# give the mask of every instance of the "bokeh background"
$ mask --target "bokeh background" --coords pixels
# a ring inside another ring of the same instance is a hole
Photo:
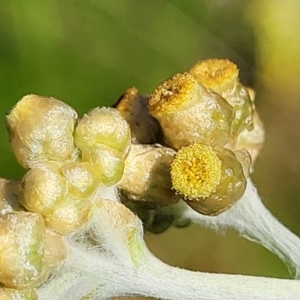
[[[272,213],[296,234],[300,235],[300,42],[300,1],[266,0],[188,0],[46,0],[0,0],[0,113],[2,120],[0,131],[0,176],[7,178],[21,178],[23,171],[16,163],[10,149],[5,128],[5,113],[24,95],[31,93],[56,97],[73,106],[81,115],[92,107],[113,104],[126,88],[136,86],[141,93],[149,94],[156,85],[175,74],[189,69],[198,59],[213,58],[227,58],[239,65],[242,84],[254,87],[257,93],[256,103],[267,130],[267,140],[256,165],[256,171],[252,176],[266,205]],[[146,234],[146,239],[152,251],[163,260],[171,264],[194,270],[258,275],[288,278],[292,277],[278,258],[261,247],[242,239],[233,231],[222,236],[197,226],[191,226],[185,229],[170,229],[162,235]]]

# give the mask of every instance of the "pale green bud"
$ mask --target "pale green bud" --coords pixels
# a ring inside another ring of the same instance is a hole
[[[71,162],[66,164],[62,165],[60,169],[62,173],[68,184],[69,196],[76,199],[87,199],[91,197],[94,193],[99,185],[99,181],[97,177],[97,173],[96,172],[90,163],[86,162]]]
[[[91,201],[83,199],[75,199],[69,198],[65,201],[58,207],[53,211],[48,214],[45,218],[45,222],[47,226],[55,231],[60,234],[65,235],[69,234],[75,231],[81,227],[87,220],[87,216],[89,212],[91,205]]]
[[[22,180],[22,184],[23,188],[21,198],[20,196],[20,201],[29,211],[41,213],[45,216],[57,208],[60,204],[64,202],[68,194],[68,185],[66,180],[61,172],[59,168],[55,163],[51,162],[45,162],[38,165],[38,166],[28,171],[24,176]]]
[[[127,154],[130,144],[130,129],[128,124],[117,110],[113,108],[107,108],[103,107],[101,108],[96,108],[92,110],[87,114],[85,114],[79,122],[76,128],[74,137],[77,147],[82,150],[87,148],[91,148],[97,145],[105,145],[110,147],[122,153]]]
[[[45,238],[45,225],[41,215],[22,211],[4,215],[0,219],[0,282],[9,287],[19,288],[34,287],[39,285],[47,279],[50,273],[51,268],[45,257],[45,246],[44,242]]]
[[[122,177],[124,169],[125,160],[123,157],[122,153],[108,146],[99,144],[90,148],[86,148],[82,150],[82,161],[90,163],[93,167],[97,175],[97,177],[101,185],[110,186],[116,184]]]
[[[74,109],[61,101],[54,98],[50,98],[33,95],[29,95],[22,98],[13,108],[7,116],[7,126],[10,137],[11,146],[18,161],[24,168],[32,167],[37,163],[47,160],[62,161],[74,160],[77,156],[77,151],[74,146],[73,135],[74,127],[77,121],[77,114]]]

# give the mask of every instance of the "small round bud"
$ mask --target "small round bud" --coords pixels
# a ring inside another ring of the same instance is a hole
[[[99,180],[97,179],[97,175],[94,169],[90,163],[86,162],[71,162],[63,165],[60,169],[64,177],[67,181],[68,185],[69,196],[76,199],[90,198],[96,190],[99,184]]]
[[[123,116],[130,126],[131,132],[131,139],[133,143],[146,144],[152,144],[163,141],[163,135],[159,124],[157,120],[149,114],[147,108],[149,97],[140,95],[136,88],[131,88],[125,91],[125,92],[119,100],[115,107]]]
[[[200,144],[194,144],[179,150],[171,166],[171,176],[174,189],[180,194],[192,208],[201,213],[207,215],[217,215],[229,208],[240,199],[244,192],[246,187],[246,179],[243,172],[243,168],[236,158],[233,152],[225,148],[218,147],[213,149],[212,147]]]
[[[76,158],[77,152],[74,146],[73,135],[74,127],[77,120],[77,114],[74,109],[59,100],[52,98],[43,97],[35,95],[29,95],[24,97],[16,104],[7,117],[7,127],[9,132],[12,149],[19,163],[25,168],[32,167],[37,163],[45,160],[64,161],[73,160]]]
[[[235,113],[235,118],[232,124],[233,132],[237,134],[247,128],[252,128],[252,119],[253,115],[252,108],[252,103],[247,89],[239,83],[239,71],[236,65],[228,60],[220,59],[209,59],[207,60],[201,61],[191,68],[190,73],[195,76],[198,82],[208,88],[214,91],[226,99],[231,106],[232,106]]]
[[[3,300],[38,300],[38,296],[34,290],[35,289],[26,288],[28,289],[19,290],[8,288],[0,288],[0,299]]]
[[[233,113],[232,108],[227,101],[217,94],[210,91],[198,83],[192,74],[185,73],[183,74],[178,74],[163,83],[155,89],[150,97],[148,108],[150,112],[160,123],[168,144],[176,149],[186,146],[193,143],[200,143],[223,146],[228,143],[231,137],[231,125],[233,118]]]
[[[79,228],[86,222],[87,218],[91,205],[90,201],[78,199],[79,200],[69,198],[53,211],[48,214],[45,218],[45,221],[48,227],[60,234],[65,235],[69,234],[75,231]]]
[[[179,197],[171,189],[172,185],[170,175],[170,165],[173,160],[176,153],[173,149],[166,147],[134,144],[132,145],[128,156],[125,162],[125,167],[123,176],[118,185],[123,195],[125,195],[128,199],[150,203],[154,203],[159,206],[171,205],[179,201]]]
[[[68,193],[68,189],[67,182],[60,171],[59,167],[53,162],[46,162],[38,164],[38,166],[28,171],[24,176],[22,180],[23,186],[22,194],[20,198],[20,202],[30,211],[40,213],[45,216],[57,208],[60,204],[64,202],[66,198]]]
[[[77,147],[82,150],[87,148],[91,148],[97,145],[105,145],[110,147],[122,153],[127,153],[130,145],[130,129],[128,124],[117,110],[113,108],[107,108],[103,107],[101,108],[96,108],[92,110],[87,114],[85,114],[78,124],[76,128],[74,137]]]
[[[0,282],[9,287],[19,288],[34,287],[39,285],[47,279],[50,273],[51,269],[45,257],[45,246],[44,241],[46,228],[42,217],[38,214],[27,212],[17,212],[12,214],[8,214],[0,218]]]
[[[86,148],[82,150],[82,161],[90,163],[94,169],[97,177],[100,183],[100,185],[109,186],[116,184],[122,177],[124,169],[125,160],[120,152],[108,146],[102,145],[96,145],[90,148]]]

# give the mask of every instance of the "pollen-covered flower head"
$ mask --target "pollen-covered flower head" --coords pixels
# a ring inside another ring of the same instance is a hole
[[[194,143],[202,143],[223,146],[231,139],[231,127],[234,115],[231,107],[226,100],[217,94],[210,91],[202,85],[198,83],[194,76],[188,73],[177,74],[170,79],[165,81],[154,90],[150,97],[148,108],[150,112],[159,122],[162,128],[167,143],[175,149],[179,149],[184,146]]]
[[[246,176],[245,178],[243,167],[233,152],[225,148],[218,147],[214,148],[210,146],[201,144],[192,144],[179,150],[174,160],[171,165],[171,177],[173,187],[192,208],[203,214],[212,215],[216,215],[230,208],[244,193],[246,186]]]
[[[227,59],[209,59],[207,60],[200,61],[191,68],[189,72],[194,76],[198,82],[213,91],[217,93],[228,101],[228,103],[232,106],[235,115],[232,127],[232,132],[236,135],[245,129],[252,129],[253,111],[252,103],[247,88],[240,84],[239,79],[239,71],[236,65]]]
[[[233,89],[238,80],[239,71],[236,65],[230,61],[226,59],[210,59],[206,60],[200,61],[191,68],[189,72],[195,77],[198,82],[220,94],[229,90]]]
[[[216,189],[221,180],[221,161],[211,147],[203,144],[193,144],[179,150],[176,156],[176,158],[171,165],[171,175],[173,188],[186,198],[192,200],[196,198],[206,198],[212,194]]]

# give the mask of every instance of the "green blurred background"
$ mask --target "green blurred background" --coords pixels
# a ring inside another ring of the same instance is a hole
[[[227,58],[238,64],[242,82],[255,88],[257,95],[256,103],[266,127],[267,137],[265,146],[258,160],[253,178],[268,208],[296,234],[300,235],[300,192],[300,131],[300,0],[251,0],[247,1],[233,0],[72,0],[0,0],[0,113],[2,117],[0,153],[0,176],[7,178],[21,178],[23,171],[16,163],[10,149],[4,124],[5,114],[23,95],[30,93],[56,97],[73,106],[81,115],[90,108],[101,105],[112,105],[126,88],[134,86],[142,93],[150,93],[155,86],[175,73],[187,70],[199,59],[212,58]],[[160,235],[146,234],[146,239],[153,252],[168,263],[194,270],[285,277],[290,276],[285,267],[277,258],[261,247],[244,240],[232,231],[223,236],[193,225],[186,229],[171,229]]]

